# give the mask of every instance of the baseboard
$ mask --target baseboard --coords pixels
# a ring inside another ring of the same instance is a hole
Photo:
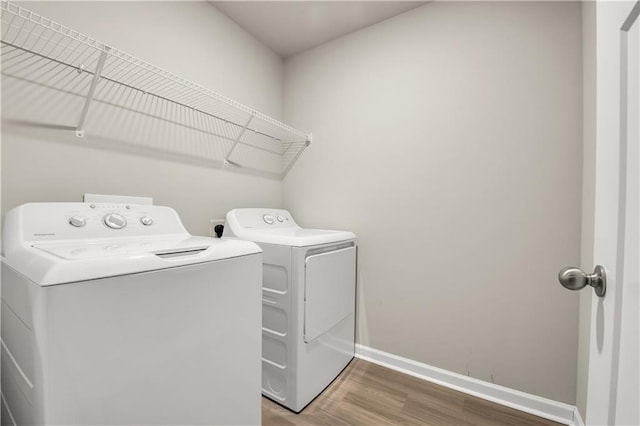
[[[356,343],[356,357],[424,380],[512,408],[567,425],[584,425],[575,406],[530,394],[463,375],[388,353],[362,345]]]
[[[574,407],[574,411],[573,420],[572,426],[585,426],[584,420],[583,420],[579,411],[577,407]]]

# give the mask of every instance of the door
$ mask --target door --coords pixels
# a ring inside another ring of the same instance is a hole
[[[593,297],[592,305],[586,421],[590,425],[640,425],[639,405],[640,395],[638,380],[640,360],[638,348],[639,335],[638,312],[640,308],[639,275],[640,252],[639,248],[640,148],[638,128],[640,120],[639,100],[640,96],[640,37],[638,17],[640,2],[597,2],[596,9],[597,45],[596,186],[594,260],[605,267],[607,274],[607,292],[604,297]]]
[[[356,249],[353,245],[352,247],[312,255],[307,257],[305,263],[305,296],[304,329],[304,342],[308,343],[322,335],[355,311]]]

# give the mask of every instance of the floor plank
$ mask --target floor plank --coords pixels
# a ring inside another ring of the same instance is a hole
[[[559,423],[547,420],[456,391],[355,358],[341,375],[317,398],[298,415],[264,397],[262,402],[263,425],[269,426],[362,425],[422,425],[445,426],[490,426],[507,425],[544,426],[559,425]]]

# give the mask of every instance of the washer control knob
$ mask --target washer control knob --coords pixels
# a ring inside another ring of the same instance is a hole
[[[282,216],[277,216],[278,223],[279,222],[283,222],[284,220]]]
[[[114,229],[120,229],[124,228],[127,224],[126,218],[119,214],[111,213],[104,216],[104,222],[107,227]]]
[[[73,216],[69,218],[69,224],[75,227],[84,227],[86,224],[86,219],[80,216]]]
[[[270,224],[270,225],[274,223],[274,219],[273,216],[264,214],[266,215],[263,215],[263,219],[265,223]]]
[[[153,220],[151,217],[147,216],[144,216],[140,218],[141,223],[146,226],[149,226],[153,224]]]

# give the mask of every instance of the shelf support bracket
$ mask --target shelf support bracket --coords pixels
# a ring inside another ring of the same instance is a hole
[[[285,170],[282,174],[282,178],[284,178],[288,173],[296,162],[303,152],[312,142],[312,134],[308,134],[306,137],[304,144],[301,148],[296,154]]]
[[[84,126],[86,118],[89,108],[94,96],[97,85],[101,77],[102,71],[108,55],[109,48],[105,46],[105,50],[102,51],[99,57],[98,61],[91,84],[79,119],[78,125],[76,129],[76,137],[84,137]]]
[[[226,167],[230,164],[229,159],[234,150],[239,142],[241,138],[247,129],[253,118],[254,118],[255,114],[252,113],[248,120],[244,126],[235,140],[232,146],[225,157],[223,162]]]

